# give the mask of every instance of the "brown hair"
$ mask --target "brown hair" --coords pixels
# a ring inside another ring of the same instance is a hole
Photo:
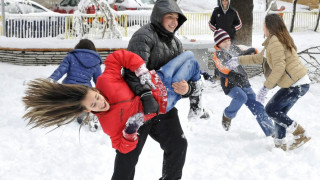
[[[281,43],[285,45],[288,50],[292,51],[292,49],[293,49],[297,50],[296,46],[286,27],[282,18],[277,14],[268,14],[265,18],[265,23],[266,27],[269,31],[270,35],[274,35],[278,38]]]
[[[96,48],[94,44],[91,40],[87,39],[81,39],[75,47],[74,49],[87,49],[91,50],[96,51]]]
[[[59,126],[70,123],[87,109],[82,105],[82,101],[85,97],[90,89],[94,90],[94,88],[88,87],[83,85],[51,83],[51,82],[45,79],[37,79],[28,83],[28,86],[25,93],[26,95],[22,98],[25,108],[28,112],[22,117],[25,119],[29,119],[28,125],[32,125],[32,128],[39,127],[46,128],[44,127]]]

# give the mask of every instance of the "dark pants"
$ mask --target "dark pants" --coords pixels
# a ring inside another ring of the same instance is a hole
[[[160,142],[160,146],[164,151],[163,158],[163,163],[162,176],[161,180],[176,180],[181,179],[183,166],[184,166],[187,148],[187,141],[182,130],[179,119],[177,110],[178,109],[174,108],[167,113],[156,117],[151,120],[147,121],[143,126],[141,126],[138,132],[139,134],[139,140],[136,149],[126,154],[120,153],[118,150],[116,155],[114,169],[114,173],[111,180],[134,180],[135,167],[138,161],[141,152],[146,140],[149,134],[155,141]]]
[[[268,115],[271,118],[275,121],[275,137],[279,139],[286,137],[286,131],[287,127],[291,125],[294,121],[288,117],[287,114],[288,112],[297,101],[299,98],[306,94],[306,93],[309,89],[309,84],[304,84],[306,85],[301,85],[293,87],[280,89],[270,100],[266,106],[265,108]]]

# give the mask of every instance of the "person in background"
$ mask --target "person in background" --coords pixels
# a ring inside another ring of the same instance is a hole
[[[218,0],[218,7],[215,8],[212,14],[210,19],[209,24],[210,29],[214,32],[219,29],[222,29],[228,33],[230,37],[232,42],[234,43],[234,39],[236,34],[236,31],[240,30],[242,26],[242,23],[238,13],[236,10],[230,7],[231,0]]]
[[[275,0],[267,0],[267,7],[266,5],[267,9],[270,7],[270,10],[273,11],[278,12],[281,17],[283,17],[283,12],[281,12],[285,10],[285,6],[280,6],[282,7],[278,8],[276,0],[274,3],[273,1]]]
[[[289,150],[293,150],[303,145],[311,139],[306,133],[304,128],[294,120],[287,115],[289,111],[298,100],[308,92],[311,82],[308,76],[306,67],[302,63],[297,53],[297,48],[284,23],[282,18],[277,14],[269,14],[265,17],[264,28],[264,34],[266,38],[263,44],[264,48],[259,54],[243,56],[239,56],[238,59],[234,59],[235,63],[239,62],[241,64],[262,64],[264,74],[266,79],[263,86],[257,95],[257,100],[263,103],[269,90],[277,86],[281,87],[268,102],[265,108],[268,116],[274,120],[275,124],[275,137],[274,142],[276,148],[280,148],[285,151]],[[294,137],[293,141],[287,141],[286,136],[289,132]]]
[[[263,131],[266,136],[270,136],[274,134],[274,127],[273,123],[266,113],[264,107],[261,103],[256,100],[256,95],[250,85],[247,74],[242,66],[238,64],[234,64],[230,63],[232,58],[248,54],[256,54],[257,50],[253,48],[250,48],[244,51],[237,46],[233,44],[231,44],[230,37],[224,30],[220,29],[215,31],[214,38],[216,44],[215,47],[216,50],[213,56],[213,59],[219,72],[221,84],[221,86],[225,94],[232,98],[232,100],[229,106],[225,108],[222,118],[222,126],[227,132],[230,128],[232,119],[235,118],[242,105],[245,104],[256,118],[256,119]]]
[[[91,80],[96,84],[97,79],[101,74],[101,65],[102,61],[100,55],[96,51],[95,45],[91,40],[87,39],[81,39],[72,51],[68,52],[67,56],[63,60],[58,67],[49,77],[50,80],[57,81],[63,77],[66,73],[66,76],[62,82],[62,83],[67,84],[80,84],[92,87]],[[98,129],[98,123],[97,119],[93,116],[91,116],[84,122],[89,124],[90,130],[93,132]],[[87,113],[83,113],[77,117],[77,121],[80,125],[88,114]]]

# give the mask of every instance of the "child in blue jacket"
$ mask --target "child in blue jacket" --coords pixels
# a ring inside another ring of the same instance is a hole
[[[215,31],[214,38],[216,44],[215,47],[216,51],[214,54],[213,59],[219,72],[220,77],[221,85],[225,94],[232,98],[232,100],[229,106],[225,108],[222,119],[222,124],[224,129],[228,131],[231,125],[231,121],[236,115],[239,110],[244,103],[249,109],[256,117],[256,119],[266,136],[273,135],[274,131],[274,127],[273,123],[268,116],[265,111],[264,107],[261,103],[256,100],[256,95],[250,85],[247,74],[242,66],[237,63],[234,63],[233,58],[242,55],[251,54],[255,54],[257,50],[253,48],[249,48],[248,50],[244,51],[237,46],[231,43],[230,37],[226,31],[220,29]]]
[[[96,51],[95,46],[91,40],[83,39],[76,45],[74,50],[70,51],[58,67],[49,78],[54,79],[52,80],[58,81],[65,74],[67,74],[65,78],[61,83],[68,84],[82,84],[87,86],[92,87],[91,80],[93,79],[94,83],[96,83],[97,77],[101,75],[101,68],[100,66],[102,62],[100,55]]]
[[[62,82],[62,83],[67,84],[80,84],[92,87],[91,80],[96,84],[97,79],[101,74],[101,67],[102,61],[100,55],[96,51],[95,45],[91,40],[87,39],[83,39],[75,46],[74,50],[70,51],[58,67],[49,78],[55,81],[57,81],[60,79],[66,74],[66,76]],[[90,128],[91,131],[95,131],[98,127],[97,120],[89,122]],[[86,114],[81,114],[76,120],[81,124]]]

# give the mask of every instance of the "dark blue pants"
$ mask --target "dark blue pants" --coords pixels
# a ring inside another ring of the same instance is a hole
[[[275,122],[275,137],[279,139],[285,138],[286,136],[286,131],[287,127],[291,125],[294,121],[288,117],[287,114],[288,112],[297,101],[299,98],[306,94],[306,93],[309,89],[310,84],[303,84],[305,85],[294,86],[296,87],[283,88],[278,91],[270,100],[266,106],[266,111],[269,117],[273,119]]]

